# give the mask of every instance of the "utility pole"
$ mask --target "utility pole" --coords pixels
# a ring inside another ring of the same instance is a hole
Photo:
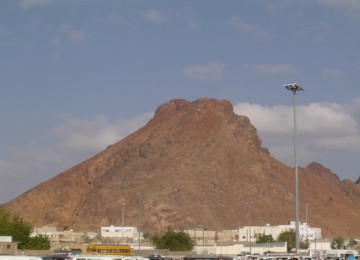
[[[305,206],[306,206],[306,212],[305,210],[306,216],[306,240],[308,243],[307,239],[308,241],[308,208],[309,204],[307,202]]]
[[[248,213],[249,229],[249,243],[250,251],[250,255],[252,255],[251,239],[251,209],[250,211],[251,207],[251,203],[252,204],[254,203],[251,201],[246,201],[248,202],[244,202],[248,205]]]
[[[121,242],[124,243],[124,203],[122,203],[122,216],[121,214],[122,220],[122,235]]]
[[[141,197],[141,193],[137,193],[138,199],[138,249],[140,252],[141,244],[140,229],[140,224],[141,220],[140,222],[141,217],[139,216],[141,216],[140,211]]]
[[[295,83],[291,83],[293,84],[285,84],[284,87],[289,90],[293,92],[293,103],[294,135],[294,164],[295,194],[295,220],[296,242],[296,254],[298,254],[299,248],[299,243],[300,239],[299,232],[299,202],[298,181],[298,168],[297,147],[297,130],[296,109],[296,93],[299,91],[305,91],[302,87]]]

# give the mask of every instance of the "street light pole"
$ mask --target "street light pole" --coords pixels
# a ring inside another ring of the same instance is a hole
[[[294,168],[295,190],[295,219],[296,241],[296,253],[298,253],[299,249],[299,218],[299,203],[298,182],[298,170],[297,149],[297,130],[296,109],[296,92],[305,90],[302,87],[295,83],[291,83],[293,84],[284,84],[285,88],[293,92],[293,106],[294,128]]]
[[[141,193],[137,193],[138,199],[138,250],[140,251],[141,244],[140,229],[140,209],[141,197]]]
[[[121,242],[124,243],[124,202],[122,205],[122,237]]]
[[[308,240],[308,208],[309,204],[307,202],[305,206],[306,206],[305,214],[306,212],[306,240]]]
[[[252,254],[251,239],[251,212],[250,207],[251,209],[251,205],[253,202],[251,201],[247,201],[246,203],[248,206],[248,213],[249,229],[249,243],[250,255]]]

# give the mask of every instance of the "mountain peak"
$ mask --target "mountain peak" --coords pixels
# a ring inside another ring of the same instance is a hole
[[[228,113],[233,113],[233,107],[231,103],[227,100],[221,100],[205,98],[201,98],[191,102],[184,99],[174,99],[158,107],[156,111],[155,116],[156,117],[160,115],[165,112],[180,112],[188,114],[196,113],[204,111],[214,111]]]
[[[223,113],[228,116],[234,116],[233,107],[229,101],[225,100],[221,100],[205,98],[201,98],[196,100],[192,102],[182,99],[174,99],[158,107],[154,115],[154,119],[160,118],[163,116],[171,115],[174,113],[180,113],[186,115],[196,115],[201,113],[208,112]]]
[[[180,229],[190,228],[200,223],[208,229],[221,230],[247,225],[246,206],[245,201],[254,201],[252,220],[254,225],[275,224],[282,224],[293,218],[293,204],[294,198],[292,169],[274,158],[262,147],[256,129],[250,122],[249,117],[236,115],[230,101],[202,98],[192,102],[182,99],[174,99],[158,107],[154,116],[145,126],[91,158],[39,185],[6,204],[15,214],[22,217],[35,225],[52,225],[60,228],[66,226],[79,230],[98,230],[100,226],[119,225],[119,211],[124,203],[126,207],[125,217],[127,226],[137,226],[152,233],[165,230],[169,226]],[[311,226],[321,227],[324,235],[359,234],[360,228],[351,226],[360,214],[360,185],[339,182],[330,171],[320,164],[313,163],[304,169],[300,169],[299,180],[301,199],[316,209],[311,216]],[[137,224],[139,201],[142,214],[142,222]],[[343,208],[340,215],[331,214],[339,209],[339,204]]]

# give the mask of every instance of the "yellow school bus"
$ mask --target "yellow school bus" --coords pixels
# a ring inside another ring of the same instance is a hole
[[[128,245],[105,245],[97,244],[87,245],[85,254],[89,254],[106,255],[116,255],[131,256],[131,247]]]

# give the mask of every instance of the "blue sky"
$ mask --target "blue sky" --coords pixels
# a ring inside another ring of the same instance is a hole
[[[343,179],[358,180],[360,173],[360,0],[248,1],[187,1],[35,0],[1,0],[0,5],[0,179],[0,203],[13,199],[25,191],[99,152],[141,127],[150,119],[158,106],[174,98],[183,98],[191,101],[203,97],[231,100],[237,114],[248,116],[263,142],[273,156],[289,166],[293,165],[292,95],[282,84],[296,82],[306,89],[297,95],[298,121],[298,146],[299,166],[304,167],[312,161],[319,162]]]

